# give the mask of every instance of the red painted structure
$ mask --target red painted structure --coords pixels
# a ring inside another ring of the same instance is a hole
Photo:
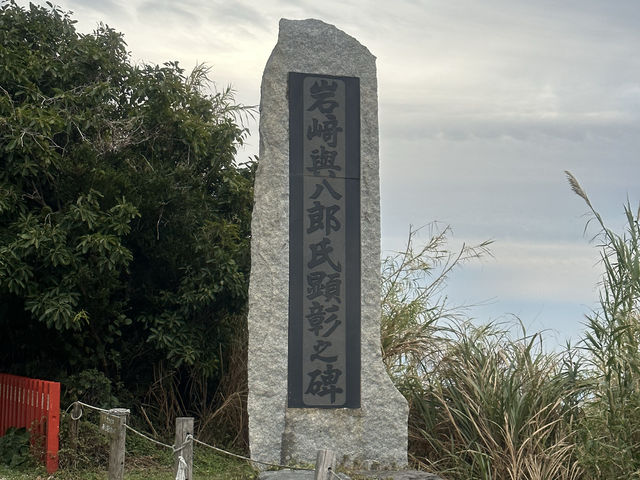
[[[29,378],[0,373],[0,436],[3,436],[8,428],[13,427],[20,428],[25,427],[30,431],[32,444],[43,447],[44,459],[48,473],[52,473],[58,470],[59,427],[60,415],[60,383]]]

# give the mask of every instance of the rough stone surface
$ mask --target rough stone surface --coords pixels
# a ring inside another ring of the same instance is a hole
[[[353,472],[353,476],[357,478],[365,478],[368,480],[443,480],[442,478],[434,474],[422,471],[408,470],[399,470],[395,471],[357,471]]]
[[[262,83],[260,113],[260,157],[255,186],[255,201],[252,223],[252,263],[249,293],[249,390],[248,404],[250,448],[252,459],[276,463],[304,462],[313,464],[318,449],[333,449],[344,464],[371,462],[390,467],[407,465],[407,404],[387,375],[381,359],[380,336],[380,230],[377,89],[375,57],[361,44],[333,26],[317,20],[292,21],[283,19],[280,23],[279,39],[265,68]],[[289,163],[287,72],[297,72],[359,77],[361,92],[361,357],[361,409],[287,409],[288,257]]]
[[[311,471],[300,471],[282,470],[280,471],[271,471],[263,472],[258,476],[258,480],[315,480],[315,472]],[[342,473],[336,474],[343,480],[350,480],[350,477]]]
[[[314,480],[315,476],[315,472],[311,471],[300,471],[283,470],[279,471],[269,471],[261,472],[258,477],[258,480]]]
[[[443,480],[442,478],[434,474],[418,471],[411,470],[391,471],[386,471],[354,471],[351,476],[341,473],[336,474],[342,479],[347,480],[354,478],[372,480]],[[307,471],[295,471],[284,470],[280,471],[275,471],[263,472],[258,476],[258,480],[313,480],[315,477],[315,472]]]

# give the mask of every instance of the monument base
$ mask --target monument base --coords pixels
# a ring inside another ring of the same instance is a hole
[[[335,475],[342,480],[351,480],[352,477],[359,480],[444,480],[438,475],[422,471],[410,470],[356,470],[347,474],[340,472]],[[279,470],[281,471],[269,471],[260,473],[257,480],[315,480],[315,471],[310,471]]]
[[[397,428],[398,425],[406,425],[406,411],[399,409],[393,412],[382,402],[373,403],[362,400],[368,407],[357,409],[287,409],[285,417],[285,430],[282,436],[281,462],[286,465],[294,463],[313,464],[318,450],[329,449],[336,452],[339,463],[345,466],[366,466],[371,465],[387,468],[401,468],[407,465],[406,429]]]

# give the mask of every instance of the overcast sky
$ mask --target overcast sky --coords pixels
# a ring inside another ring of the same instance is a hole
[[[492,257],[454,272],[446,292],[453,303],[482,304],[469,312],[480,320],[509,320],[515,314],[532,330],[547,329],[553,344],[579,338],[585,314],[597,306],[598,250],[584,233],[586,204],[569,189],[563,170],[571,170],[607,221],[618,230],[623,226],[623,204],[628,200],[637,207],[640,190],[640,1],[463,0],[325,1],[141,0],[68,0],[59,6],[73,11],[81,32],[91,32],[100,20],[124,34],[134,61],[160,62],[176,60],[189,71],[198,61],[209,64],[219,88],[231,84],[240,103],[258,105],[262,70],[276,41],[279,18],[317,18],[333,24],[359,40],[377,57],[379,91],[382,216],[382,248],[387,252],[402,248],[410,225],[421,226],[437,220],[454,228],[454,244],[495,240]],[[250,124],[253,133],[240,161],[258,152],[257,124]]]

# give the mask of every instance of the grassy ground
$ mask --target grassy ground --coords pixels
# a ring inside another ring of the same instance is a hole
[[[194,477],[211,480],[242,480],[255,478],[256,473],[246,462],[222,456],[208,450],[200,451],[196,450],[194,456]],[[51,477],[47,475],[44,467],[36,465],[31,461],[28,465],[12,468],[0,465],[0,480],[46,480],[50,478],[54,479],[77,480],[107,480],[107,469],[105,465],[74,467],[70,465],[64,465]],[[175,476],[172,470],[172,463],[170,455],[156,454],[158,455],[129,456],[126,461],[124,479],[129,480],[174,480]]]
[[[69,449],[68,424],[65,413],[63,415],[59,459],[60,469],[50,478],[70,480],[107,480],[109,448],[108,439],[99,429],[95,418],[88,413],[80,424],[77,449],[73,452]],[[156,445],[143,438],[129,432],[126,441],[125,480],[175,480],[173,454],[170,449]],[[253,479],[257,474],[246,461],[220,454],[205,447],[195,445],[193,458],[194,477],[211,480],[230,480]],[[45,468],[34,460],[34,456],[28,454],[28,446],[26,453],[20,457],[21,464],[15,468],[0,464],[0,480],[47,480],[51,477],[46,472]],[[160,439],[168,444],[173,443],[166,439]]]

